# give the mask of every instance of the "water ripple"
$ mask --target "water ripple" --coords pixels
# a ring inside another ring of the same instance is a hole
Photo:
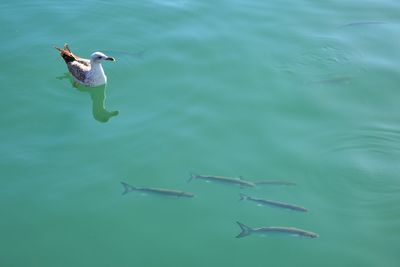
[[[327,153],[338,153],[354,151],[367,152],[371,152],[383,154],[391,154],[400,156],[400,129],[393,127],[381,125],[381,126],[364,127],[350,131],[333,133],[325,139],[329,142]]]
[[[336,132],[322,137],[322,141],[319,145],[326,148],[322,155],[323,160],[325,164],[324,174],[339,176],[334,179],[332,183],[328,180],[324,180],[323,183],[318,183],[317,187],[329,187],[331,196],[339,199],[346,208],[344,212],[354,213],[366,219],[378,216],[382,218],[382,223],[386,223],[385,220],[392,220],[392,214],[400,211],[397,204],[400,191],[400,181],[397,176],[400,171],[398,164],[400,157],[400,128],[388,125],[381,124],[379,125],[361,127],[345,132]],[[331,168],[330,171],[325,170]]]

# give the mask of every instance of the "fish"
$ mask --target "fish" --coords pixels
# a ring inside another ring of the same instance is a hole
[[[143,58],[144,53],[145,55],[146,50],[141,50],[137,52],[129,52],[121,50],[101,50],[105,53],[109,53],[115,55],[119,55],[128,56],[132,57]]]
[[[342,25],[339,27],[350,27],[354,26],[371,25],[375,25],[386,24],[386,22],[380,21],[361,21],[359,22],[355,22]]]
[[[296,183],[292,182],[285,181],[273,180],[264,180],[266,181],[262,181],[254,182],[255,185],[288,185],[288,186],[292,185],[296,185]]]
[[[308,84],[342,84],[346,84],[350,82],[350,81],[354,78],[350,76],[338,76],[340,77],[326,78],[328,79],[314,80],[307,83]]]
[[[310,238],[316,238],[320,236],[316,233],[292,227],[273,227],[275,226],[257,228],[253,228],[246,225],[237,221],[237,223],[240,227],[241,228],[241,232],[235,237],[238,238],[242,238],[252,234],[274,234],[272,233],[281,234],[286,234],[290,235],[295,236]]]
[[[219,182],[223,183],[232,184],[238,185],[242,187],[255,187],[255,185],[253,182],[247,181],[241,178],[225,177],[221,176],[207,175],[201,175],[191,174],[191,178],[190,176],[189,180],[190,181],[194,179],[199,179],[212,182]]]
[[[257,198],[252,197],[241,193],[240,196],[240,201],[244,200],[248,200],[257,203],[258,205],[267,206],[271,206],[286,209],[297,211],[305,212],[309,211],[306,208],[299,206],[287,203],[280,202],[268,200]]]
[[[191,198],[194,197],[194,194],[187,192],[169,189],[160,188],[140,187],[133,186],[128,184],[124,182],[121,182],[124,188],[124,193],[123,191],[122,195],[135,191],[137,192],[146,193],[160,195],[166,196],[181,197]]]

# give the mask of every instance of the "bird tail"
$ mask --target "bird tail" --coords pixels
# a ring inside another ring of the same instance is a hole
[[[55,49],[61,52],[61,53],[66,51],[71,52],[71,51],[68,44],[66,43],[65,42],[63,50],[62,48],[57,48],[59,47],[54,46]]]
[[[65,61],[66,63],[71,62],[77,60],[76,56],[72,53],[70,49],[68,44],[66,42],[64,45],[64,48],[61,48],[54,46],[55,49],[59,51],[61,56]]]
[[[55,49],[62,53],[64,50],[58,47],[54,46]]]
[[[252,231],[252,228],[239,222],[236,223],[240,226],[240,227],[242,231],[240,232],[242,233],[238,233],[240,234],[236,236],[236,238],[240,238],[250,235]]]

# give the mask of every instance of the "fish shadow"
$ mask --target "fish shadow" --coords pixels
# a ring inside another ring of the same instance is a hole
[[[108,122],[110,118],[118,115],[120,111],[108,111],[105,106],[106,94],[106,85],[103,85],[95,87],[88,87],[77,84],[72,78],[69,73],[66,73],[62,76],[56,78],[60,80],[68,79],[71,84],[74,88],[81,92],[84,92],[90,94],[92,101],[92,114],[94,119],[98,121],[103,123]]]

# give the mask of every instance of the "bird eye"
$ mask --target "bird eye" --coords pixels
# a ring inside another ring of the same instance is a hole
[[[101,56],[97,56],[97,59],[101,59],[102,57]]]

